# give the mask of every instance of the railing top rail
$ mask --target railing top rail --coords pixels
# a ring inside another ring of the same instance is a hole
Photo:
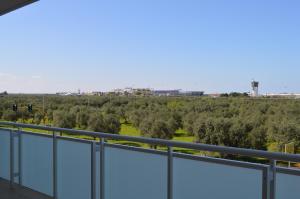
[[[81,130],[70,129],[35,125],[18,123],[10,122],[0,122],[0,126],[8,126],[16,128],[28,128],[42,130],[59,132],[66,133],[73,135],[84,135],[94,137],[98,137],[115,140],[120,140],[127,141],[136,142],[155,145],[162,145],[170,147],[174,147],[190,149],[202,151],[218,152],[228,154],[240,155],[242,156],[263,158],[271,160],[276,160],[296,162],[300,162],[300,155],[292,154],[287,154],[275,152],[271,152],[259,150],[248,149],[231,147],[210,145],[206,144],[191,143],[158,139],[149,138],[143,137],[137,137],[104,133],[100,132],[93,132],[89,131]]]

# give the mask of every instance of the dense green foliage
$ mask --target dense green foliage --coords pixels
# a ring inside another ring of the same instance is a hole
[[[179,129],[184,130],[188,135],[193,136],[195,142],[219,145],[258,149],[267,149],[268,146],[275,143],[275,150],[283,151],[284,145],[293,142],[296,146],[300,146],[300,101],[293,99],[282,99],[250,98],[245,95],[232,95],[219,98],[197,97],[115,97],[75,96],[64,96],[46,95],[43,107],[43,96],[19,95],[10,95],[0,98],[0,117],[4,120],[26,122],[36,124],[44,124],[67,128],[74,128],[111,133],[118,133],[121,127],[121,123],[130,124],[140,131],[143,136],[154,138],[172,139]],[[28,112],[27,108],[27,104],[33,104],[33,112]],[[12,104],[18,104],[18,111],[17,113],[12,110]]]

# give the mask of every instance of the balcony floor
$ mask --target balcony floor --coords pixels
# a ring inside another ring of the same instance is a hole
[[[8,182],[4,180],[0,179],[0,193],[1,199],[50,199],[52,198],[44,195],[25,188],[21,188],[16,185],[14,189],[10,189],[9,182]]]

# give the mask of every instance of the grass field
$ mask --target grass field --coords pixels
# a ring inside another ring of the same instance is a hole
[[[136,136],[140,136],[140,131],[134,127],[130,124],[124,124],[124,122],[121,126],[120,135]]]
[[[140,131],[134,127],[130,124],[125,124],[123,123],[121,127],[120,135],[135,136],[141,136]],[[180,129],[181,130],[177,130],[173,139],[173,140],[185,142],[192,142],[194,141],[194,137],[192,136],[188,136],[186,132],[184,130]]]
[[[140,131],[134,127],[130,124],[125,124],[123,123],[121,127],[120,134],[121,135],[134,136],[138,137],[141,136]],[[181,130],[177,130],[174,137],[173,138],[174,141],[188,142],[192,142],[194,141],[194,137],[192,136],[188,136],[186,132],[184,130],[180,129]],[[128,145],[140,147],[148,148],[150,147],[146,144],[136,143],[120,141],[117,141],[113,143],[120,143]],[[193,150],[178,148],[174,148],[174,151],[186,153],[191,154],[204,154]],[[166,150],[168,148],[164,147],[158,147],[158,149],[162,150]]]

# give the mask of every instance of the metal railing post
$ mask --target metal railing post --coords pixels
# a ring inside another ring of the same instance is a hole
[[[263,192],[263,198],[272,199],[276,199],[276,160],[270,160],[270,164],[267,168],[263,173]]]
[[[268,192],[269,186],[269,179],[268,177],[269,173],[269,169],[270,168],[266,167],[263,169],[262,178],[262,199],[269,199],[269,190]]]
[[[269,187],[270,192],[269,193],[270,199],[276,199],[276,160],[272,160],[270,161],[269,174],[269,186],[270,188]]]
[[[168,192],[167,197],[169,199],[173,199],[173,151],[172,147],[168,147],[168,190],[167,188]]]
[[[56,132],[53,131],[53,198],[56,199],[57,199],[57,137]]]
[[[103,138],[100,138],[100,148],[99,146],[100,150],[100,199],[105,199],[105,161],[104,163],[105,159],[105,150],[104,152],[105,148],[105,143]]]
[[[14,183],[14,133],[12,129],[10,132],[10,188],[13,189]]]
[[[91,199],[96,199],[96,144],[97,143],[93,142],[91,144]]]

